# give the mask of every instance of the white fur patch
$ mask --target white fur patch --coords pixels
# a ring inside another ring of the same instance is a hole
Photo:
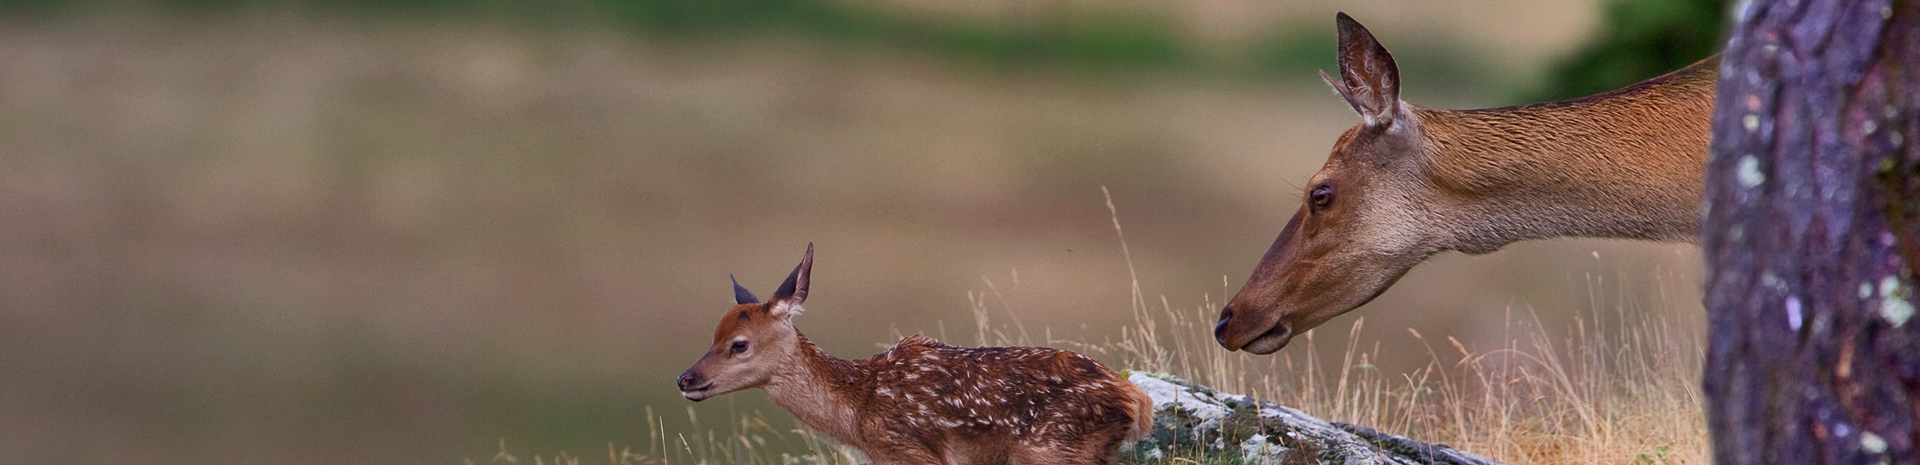
[[[774,302],[769,312],[775,316],[789,318],[802,314],[805,310],[800,304],[787,300]]]

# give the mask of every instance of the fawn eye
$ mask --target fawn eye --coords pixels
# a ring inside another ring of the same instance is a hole
[[[1309,194],[1309,200],[1314,210],[1324,209],[1330,205],[1333,200],[1334,195],[1332,187],[1327,185],[1321,185],[1313,188]]]
[[[730,347],[730,352],[733,354],[739,354],[745,351],[748,347],[747,341],[733,341]]]

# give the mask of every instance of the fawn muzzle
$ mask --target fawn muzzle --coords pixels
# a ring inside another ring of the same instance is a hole
[[[709,397],[710,391],[713,385],[712,381],[706,379],[694,370],[690,369],[678,378],[677,384],[684,397],[690,400],[697,402]]]

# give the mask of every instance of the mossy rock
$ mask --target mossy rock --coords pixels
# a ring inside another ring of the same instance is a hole
[[[1119,454],[1123,463],[1163,463],[1177,457],[1202,463],[1392,465],[1431,464],[1476,465],[1497,464],[1490,459],[1441,445],[1433,445],[1355,425],[1327,422],[1291,408],[1241,395],[1220,393],[1210,388],[1163,374],[1135,372],[1129,378],[1155,401],[1155,428],[1148,437],[1125,446]]]

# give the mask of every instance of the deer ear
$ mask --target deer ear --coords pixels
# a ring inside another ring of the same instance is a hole
[[[1343,12],[1337,14],[1336,21],[1339,37],[1338,60],[1342,80],[1336,81],[1322,72],[1323,79],[1359,113],[1369,127],[1383,127],[1391,125],[1398,108],[1399,79],[1395,62],[1389,53],[1364,26]]]
[[[745,288],[738,283],[736,278],[730,275],[730,280],[732,280],[736,300],[736,304],[744,304],[759,303],[758,298]]]
[[[790,317],[804,311],[800,306],[805,300],[808,292],[808,285],[813,255],[813,247],[810,243],[802,261],[775,293],[772,298],[772,313],[777,317]]]

